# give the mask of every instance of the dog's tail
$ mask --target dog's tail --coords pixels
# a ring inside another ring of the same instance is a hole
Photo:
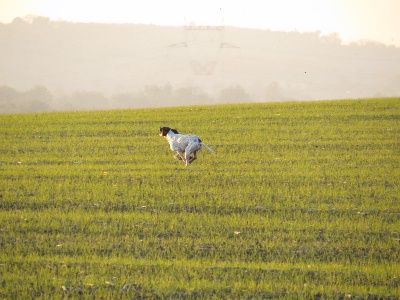
[[[202,146],[203,146],[208,150],[213,153],[216,154],[216,152],[211,149],[207,144],[203,143],[202,142]]]

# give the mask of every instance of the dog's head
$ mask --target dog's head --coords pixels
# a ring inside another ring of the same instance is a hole
[[[159,130],[159,135],[162,136],[166,136],[170,130],[170,128],[168,127],[160,127]]]
[[[176,129],[172,129],[168,127],[160,127],[159,130],[159,135],[162,136],[166,136],[170,130],[171,131],[174,132],[176,134],[178,134],[178,131]]]

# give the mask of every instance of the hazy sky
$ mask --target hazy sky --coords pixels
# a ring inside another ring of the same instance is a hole
[[[37,15],[49,17],[55,20],[59,19],[76,22],[127,23],[139,23],[165,25],[184,25],[194,21],[198,24],[219,25],[291,31],[320,31],[324,34],[338,32],[344,43],[364,39],[377,41],[390,45],[400,46],[400,0],[249,0],[243,1],[221,0],[116,0],[109,1],[97,0],[0,0],[0,22],[9,23],[16,17],[23,17],[27,15]]]

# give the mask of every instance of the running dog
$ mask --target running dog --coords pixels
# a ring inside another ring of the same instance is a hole
[[[204,147],[210,151],[210,152],[215,153],[209,146],[202,142],[202,141],[198,136],[189,134],[185,135],[181,134],[180,135],[176,129],[172,129],[168,127],[160,127],[159,132],[159,136],[165,136],[170,145],[170,149],[177,152],[174,158],[179,160],[183,160],[186,165],[187,166],[195,160],[197,159],[197,151]],[[193,156],[190,155],[193,153]]]

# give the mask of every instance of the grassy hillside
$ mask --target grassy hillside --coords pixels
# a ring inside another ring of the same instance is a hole
[[[8,115],[0,115],[0,298],[40,298],[53,299],[66,297],[107,298],[294,298],[393,297],[400,295],[400,169],[400,103],[399,98],[343,101],[207,106],[134,110]],[[166,140],[158,135],[159,126],[170,126],[184,133],[196,133],[218,154],[214,155],[203,149],[194,163],[188,167],[174,159]]]

